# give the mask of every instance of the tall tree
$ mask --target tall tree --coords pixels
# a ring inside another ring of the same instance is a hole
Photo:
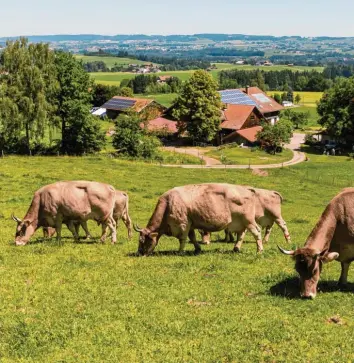
[[[285,120],[281,120],[274,125],[268,124],[263,125],[263,129],[257,134],[257,140],[267,149],[275,154],[279,149],[283,147],[284,144],[289,143],[292,136],[292,125],[290,121]]]
[[[58,108],[58,115],[60,119],[62,136],[61,149],[62,153],[77,154],[82,154],[85,152],[90,152],[99,151],[102,147],[104,143],[104,136],[100,129],[98,122],[95,122],[89,112],[91,107],[90,103],[92,98],[90,91],[93,85],[89,75],[85,71],[82,64],[72,54],[63,52],[57,52],[55,56],[55,62],[58,73],[58,78],[60,89],[57,96]]]
[[[54,62],[54,55],[47,44],[40,43],[36,44],[28,44],[27,39],[22,38],[18,41],[8,41],[2,55],[2,73],[3,93],[1,102],[2,106],[2,117],[3,129],[4,129],[19,139],[24,136],[27,150],[30,153],[32,141],[38,141],[44,138],[45,132],[48,126],[55,121],[54,115],[56,108],[55,97],[58,87],[58,83],[56,77],[56,68]]]
[[[354,77],[346,79],[342,78],[337,81],[334,86],[325,93],[318,105],[318,112],[320,116],[319,123],[326,128],[332,136],[339,138],[346,138],[354,134]]]
[[[173,116],[177,119],[181,121],[178,126],[180,132],[187,130],[190,136],[199,141],[210,141],[215,138],[220,127],[221,106],[222,105],[219,93],[217,91],[217,84],[212,77],[206,71],[198,70],[192,76],[182,87],[181,91],[173,107]]]

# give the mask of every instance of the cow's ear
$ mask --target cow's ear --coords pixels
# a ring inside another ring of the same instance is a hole
[[[339,257],[339,253],[335,252],[329,252],[331,253],[327,253],[323,256],[321,256],[321,260],[323,263],[327,263],[331,262],[335,260]]]
[[[149,234],[149,236],[152,240],[153,239],[157,238],[158,234],[157,232],[153,232]]]

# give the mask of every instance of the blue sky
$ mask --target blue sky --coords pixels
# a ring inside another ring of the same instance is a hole
[[[182,34],[205,33],[230,33],[313,36],[321,35],[340,36],[354,36],[354,0],[348,0],[268,0],[247,0],[241,1],[233,0],[131,0],[106,0],[102,1],[84,0],[0,0],[0,36],[50,34],[81,34],[85,33],[104,34]]]

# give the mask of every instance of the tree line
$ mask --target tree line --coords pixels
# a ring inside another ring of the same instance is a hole
[[[8,41],[1,54],[0,63],[0,149],[6,152],[23,153],[56,153],[81,155],[85,153],[97,152],[103,148],[105,143],[105,136],[96,120],[90,113],[92,98],[91,92],[93,85],[89,75],[85,71],[81,62],[77,61],[74,56],[68,53],[51,51],[47,43],[29,44],[26,38],[15,41]],[[57,139],[53,139],[53,134],[59,130],[60,135]]]

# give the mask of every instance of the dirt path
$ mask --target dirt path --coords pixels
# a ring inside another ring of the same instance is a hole
[[[299,151],[301,143],[304,143],[305,134],[295,134],[289,144],[285,146],[292,151],[294,155],[292,159],[286,162],[276,164],[254,165],[224,165],[217,159],[205,156],[204,153],[208,152],[208,150],[199,149],[195,148],[185,148],[165,147],[164,149],[168,151],[173,151],[178,153],[187,154],[198,158],[204,161],[206,165],[162,165],[168,167],[193,168],[197,169],[208,168],[212,168],[219,169],[223,168],[232,169],[264,169],[279,168],[287,166],[295,165],[304,161],[305,161],[306,157],[304,153]]]

